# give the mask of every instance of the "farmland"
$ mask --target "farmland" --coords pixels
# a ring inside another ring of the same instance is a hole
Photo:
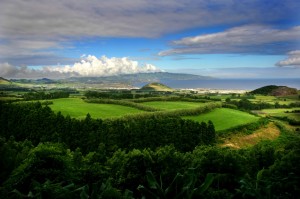
[[[118,117],[126,115],[131,114],[142,112],[143,111],[133,108],[119,105],[107,104],[97,104],[87,103],[82,100],[83,99],[77,98],[64,98],[60,99],[57,99],[53,100],[53,105],[50,105],[50,107],[53,111],[58,112],[60,111],[63,115],[70,115],[71,117],[80,119],[85,118],[88,113],[94,118],[103,118],[101,119],[109,118]]]
[[[153,91],[139,92],[139,97],[135,96],[129,91],[102,90],[80,91],[68,89],[53,90],[20,92],[6,91],[2,93],[0,104],[0,130],[1,134],[0,141],[5,144],[0,146],[0,151],[6,166],[0,173],[4,177],[0,189],[0,195],[13,193],[25,195],[32,192],[35,196],[39,194],[37,187],[51,186],[48,192],[56,196],[54,191],[66,193],[64,197],[90,194],[87,190],[101,194],[107,191],[119,195],[114,198],[125,198],[126,193],[133,193],[135,198],[141,198],[141,187],[147,187],[149,176],[153,174],[152,180],[160,180],[167,186],[174,181],[180,180],[179,176],[185,176],[189,179],[198,179],[197,184],[205,182],[209,172],[216,176],[205,197],[200,196],[195,198],[240,198],[241,183],[248,179],[244,177],[250,173],[250,180],[256,183],[256,176],[263,175],[262,179],[272,183],[290,176],[292,180],[299,175],[298,161],[299,141],[299,125],[294,120],[299,119],[299,97],[279,97],[256,95],[200,95],[196,93],[157,92]],[[229,197],[218,196],[221,187]],[[68,189],[62,186],[66,179],[71,183]],[[220,185],[216,186],[216,180],[219,173],[225,177],[217,179]],[[283,188],[277,193],[292,191]],[[275,178],[265,175],[268,173],[275,174]],[[188,185],[184,184],[178,189],[185,189]],[[108,190],[98,190],[99,185]],[[162,198],[174,198],[172,194]],[[293,183],[293,187],[299,187],[297,183]],[[30,180],[38,182],[33,185]],[[259,191],[264,193],[264,187]],[[260,186],[267,187],[267,183]],[[50,170],[48,165],[52,165]]]
[[[300,121],[300,115],[299,111],[298,113],[292,112],[296,110],[300,111],[300,108],[293,108],[287,109],[282,108],[278,109],[264,109],[258,112],[262,116],[268,116],[283,117],[287,117],[291,119],[298,120]]]
[[[189,119],[200,122],[206,122],[210,120],[214,123],[216,131],[220,131],[235,127],[242,125],[243,125],[258,121],[259,117],[257,117],[248,113],[242,112],[242,111],[225,108],[220,108],[212,111],[208,113],[199,115],[197,116],[187,116],[183,118],[185,119]]]

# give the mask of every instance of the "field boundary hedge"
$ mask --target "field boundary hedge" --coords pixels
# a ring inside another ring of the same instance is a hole
[[[217,135],[221,137],[226,137],[231,134],[238,133],[243,133],[248,135],[252,134],[255,130],[257,130],[263,126],[267,125],[270,122],[269,119],[265,118],[260,118],[258,121],[249,123],[247,124],[240,125],[224,130],[217,131]]]
[[[136,103],[150,102],[155,101],[178,101],[195,102],[211,102],[211,100],[203,99],[194,99],[182,97],[176,96],[172,96],[174,97],[154,97],[142,98],[129,100]]]
[[[222,104],[219,102],[209,102],[205,103],[205,106],[198,107],[194,108],[185,109],[171,110],[164,110],[141,104],[130,101],[124,100],[101,99],[100,99],[91,99],[87,100],[84,100],[88,103],[112,104],[127,106],[135,108],[142,110],[147,111],[146,113],[142,113],[128,114],[123,116],[123,117],[128,118],[128,117],[132,118],[143,117],[141,118],[146,118],[156,116],[160,117],[160,116],[164,117],[168,117],[172,116],[176,117],[185,116],[197,115],[202,113],[206,113],[216,108],[221,108]]]
[[[107,99],[86,99],[85,102],[90,103],[107,104],[113,104],[125,106],[136,108],[140,110],[146,111],[149,112],[162,111],[162,109],[156,108],[150,106],[144,105],[129,101],[125,100],[121,100]]]
[[[142,118],[159,117],[176,117],[187,116],[198,115],[200,114],[209,112],[216,108],[221,108],[221,103],[211,102],[210,103],[206,103],[206,106],[196,107],[197,108],[182,109],[174,110],[160,111],[152,112],[140,113],[124,115],[122,118],[126,119],[127,118],[131,118],[129,119],[136,118]]]

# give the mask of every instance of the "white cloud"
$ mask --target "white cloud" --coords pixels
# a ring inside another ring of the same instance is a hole
[[[284,60],[277,62],[276,65],[279,66],[284,67],[282,66],[287,66],[300,67],[300,50],[294,50],[296,51],[292,51],[288,53],[288,57]]]
[[[54,78],[61,78],[74,76],[83,77],[87,77],[110,76],[122,74],[148,73],[158,72],[162,72],[163,71],[151,64],[146,64],[142,66],[136,61],[130,59],[126,57],[120,58],[113,57],[109,58],[105,56],[99,58],[90,55],[78,62],[73,65],[57,66],[50,66],[44,67],[40,69],[35,69],[29,68],[25,66],[21,67],[14,66],[7,63],[0,64],[0,76],[10,78],[39,78],[43,77]]]
[[[278,29],[272,28],[268,26],[258,25],[244,25],[246,26],[237,27],[226,30],[222,32],[216,33],[199,35],[194,37],[188,37],[178,40],[171,42],[174,48],[169,50],[163,51],[158,54],[161,56],[166,56],[176,54],[188,54],[225,53],[246,53],[269,54],[275,54],[282,51],[287,50],[283,48],[278,48],[277,43],[284,42],[293,42],[289,45],[290,47],[296,45],[297,41],[300,41],[300,26],[296,26],[292,28],[288,29]]]
[[[18,70],[17,68],[8,63],[0,63],[0,77],[10,77],[15,74]]]

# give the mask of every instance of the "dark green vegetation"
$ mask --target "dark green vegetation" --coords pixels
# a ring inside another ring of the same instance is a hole
[[[284,86],[268,85],[270,86],[265,86],[254,90],[249,93],[256,94],[269,95],[278,96],[282,96],[297,95],[297,89],[293,88],[291,88]]]
[[[59,89],[25,92],[5,91],[0,95],[4,100],[0,102],[0,198],[296,198],[300,193],[300,136],[295,125],[286,121],[283,117],[298,120],[298,108],[287,108],[299,106],[298,95],[285,101],[275,97],[274,103],[269,103],[259,96],[250,94],[221,96],[213,95],[202,95],[190,92],[174,92],[140,93],[136,91],[108,90],[99,90],[77,93]],[[39,102],[32,101],[12,103],[8,98],[19,96],[18,100],[24,100],[27,95],[39,99],[46,99]],[[70,98],[53,99],[50,93],[67,92]],[[269,133],[270,140],[259,141],[259,137],[253,144],[248,141],[255,137]],[[243,140],[235,145],[235,149],[222,147],[234,143],[237,139]],[[256,114],[267,117],[261,118],[251,114],[254,109]],[[288,109],[278,109],[282,106]]]

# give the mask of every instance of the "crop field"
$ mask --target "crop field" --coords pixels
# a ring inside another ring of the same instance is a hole
[[[205,103],[198,102],[194,102],[176,101],[155,101],[151,102],[146,102],[142,103],[142,104],[165,110],[171,110],[182,109],[186,109],[200,107],[205,106]]]
[[[252,115],[248,113],[237,110],[230,109],[226,108],[219,108],[207,113],[196,116],[186,116],[182,118],[187,119],[189,119],[200,122],[208,122],[210,119],[213,123],[216,131],[220,131],[246,124],[252,123],[258,121],[259,117]]]
[[[288,117],[288,118],[300,121],[300,113],[291,113],[291,111],[296,110],[300,110],[300,108],[293,108],[289,109],[264,109],[260,111],[259,112],[260,115],[265,116],[269,115],[271,116],[284,117]],[[290,113],[287,113],[288,112]]]
[[[255,102],[263,102],[267,103],[274,104],[277,102],[280,104],[285,104],[287,105],[294,102],[299,102],[298,96],[297,95],[293,96],[279,97],[271,96],[255,95],[255,99],[250,99],[250,101]]]
[[[53,111],[58,112],[60,111],[63,115],[70,115],[71,117],[81,119],[86,117],[87,113],[89,113],[90,114],[92,118],[103,118],[101,119],[110,118],[124,116],[124,115],[138,113],[143,111],[133,108],[119,105],[109,104],[99,104],[87,103],[82,100],[83,99],[77,98],[62,98],[64,99],[60,99],[50,100],[54,102],[53,103],[53,104],[49,106]]]

